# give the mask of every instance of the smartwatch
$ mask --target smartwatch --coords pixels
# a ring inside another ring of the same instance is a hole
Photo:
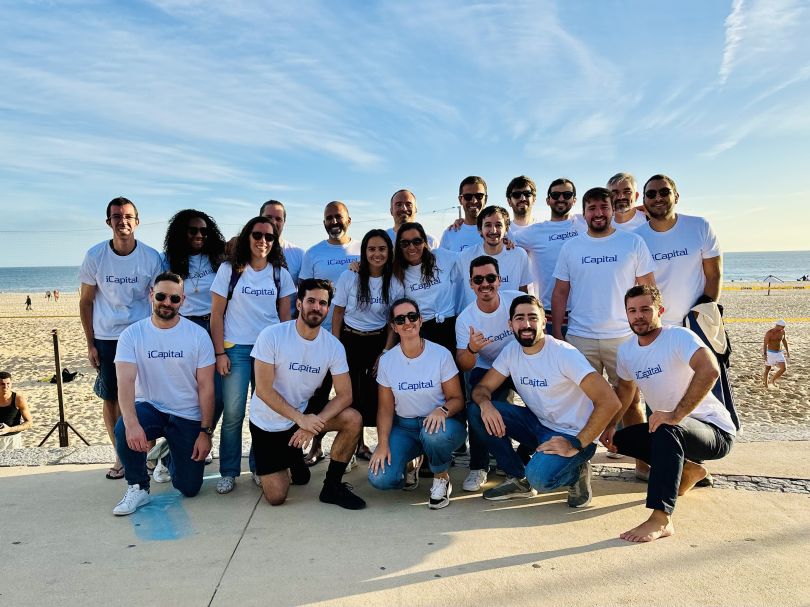
[[[445,406],[443,405],[437,408],[442,411],[445,415],[449,417],[450,413],[449,414],[449,409]]]
[[[580,452],[583,451],[583,447],[580,440],[575,436],[573,437],[566,437],[567,439],[570,443],[576,450]]]

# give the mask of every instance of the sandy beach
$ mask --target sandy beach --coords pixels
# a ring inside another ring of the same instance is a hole
[[[810,289],[781,289],[768,292],[748,288],[763,286],[737,282],[728,285],[722,299],[733,349],[731,375],[738,411],[744,427],[739,439],[743,441],[779,440],[810,440],[810,394],[808,350],[810,343]],[[55,373],[52,329],[58,329],[62,366],[81,373],[74,381],[64,385],[64,397],[67,420],[93,445],[109,443],[102,421],[101,402],[92,392],[95,375],[86,358],[86,348],[78,314],[78,294],[62,294],[58,303],[37,296],[32,312],[24,312],[24,297],[19,294],[0,294],[0,333],[3,337],[0,368],[12,372],[15,390],[27,394],[36,426],[23,434],[23,446],[35,447],[58,419],[57,387],[47,382]],[[787,319],[787,335],[792,355],[788,361],[788,371],[778,387],[766,391],[762,385],[762,341],[765,332],[777,318]],[[59,446],[55,433],[49,439],[47,446]],[[78,444],[78,439],[71,434],[71,444]]]

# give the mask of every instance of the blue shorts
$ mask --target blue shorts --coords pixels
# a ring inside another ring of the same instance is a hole
[[[94,339],[94,345],[97,351],[99,360],[99,365],[98,374],[94,386],[94,392],[99,398],[109,401],[117,401],[118,397],[117,386],[117,378],[114,360],[117,348],[118,340],[104,340]]]

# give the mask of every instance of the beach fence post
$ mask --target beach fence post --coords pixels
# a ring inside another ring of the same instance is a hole
[[[61,361],[59,346],[58,329],[52,329],[55,363],[59,416],[59,420],[42,440],[38,446],[41,447],[55,430],[58,430],[59,444],[60,447],[69,447],[68,429],[72,430],[88,447],[89,443],[84,438],[65,418],[63,391],[63,385]]]

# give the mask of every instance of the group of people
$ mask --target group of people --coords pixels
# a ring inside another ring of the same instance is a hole
[[[91,363],[99,370],[94,390],[104,402],[104,419],[119,456],[107,478],[125,477],[129,488],[113,513],[126,516],[149,501],[150,481],[171,481],[186,497],[198,494],[216,426],[220,425],[219,494],[232,492],[241,473],[242,427],[249,398],[250,471],[270,505],[284,504],[291,486],[310,482],[310,466],[322,457],[320,441],[325,432],[336,431],[319,499],[349,509],[363,509],[366,502],[341,479],[355,458],[369,459],[368,480],[374,488],[414,490],[427,468],[432,474],[428,508],[440,509],[450,504],[452,455],[469,441],[470,469],[461,488],[475,492],[487,485],[492,456],[507,479],[482,491],[484,499],[503,500],[566,488],[569,507],[584,507],[592,500],[590,461],[599,439],[611,452],[637,458],[636,474],[648,480],[648,520],[621,535],[631,541],[648,541],[671,534],[675,500],[707,476],[703,461],[723,457],[734,444],[735,419],[711,391],[720,374],[714,352],[683,324],[693,305],[718,301],[721,288],[721,250],[707,220],[674,212],[680,195],[672,178],[655,174],[644,184],[642,205],[633,175],[620,173],[582,196],[581,214],[573,213],[578,194],[571,179],[554,179],[546,191],[551,220],[535,223],[532,213],[539,191],[530,177],[516,176],[506,187],[507,207],[489,204],[485,179],[471,175],[460,182],[458,198],[465,215],[436,239],[417,220],[417,199],[408,189],[395,192],[389,201],[393,227],[369,230],[359,242],[350,236],[351,218],[346,204],[333,200],[324,207],[325,239],[305,251],[282,237],[288,213],[281,201],[269,200],[229,243],[211,217],[199,210],[182,210],[170,220],[162,254],[135,239],[139,211],[126,197],[110,200],[105,217],[114,237],[89,249],[80,271],[80,311]],[[169,452],[151,477],[146,465],[146,452],[163,436]],[[378,441],[373,453],[365,443],[364,427],[376,427]],[[516,393],[526,406],[512,403]]]

